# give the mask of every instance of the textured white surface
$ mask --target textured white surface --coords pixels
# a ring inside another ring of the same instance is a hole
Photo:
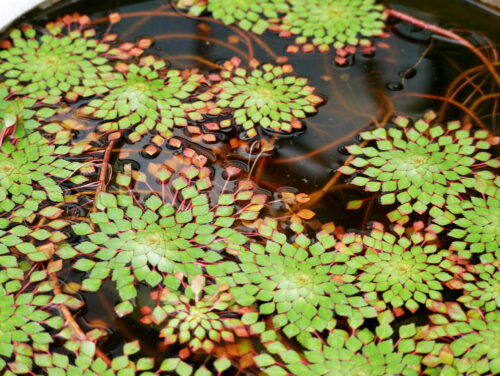
[[[9,24],[18,17],[29,10],[33,8],[44,0],[0,0],[0,29],[2,29]]]

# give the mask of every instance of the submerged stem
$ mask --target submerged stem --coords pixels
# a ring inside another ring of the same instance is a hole
[[[391,16],[410,23],[422,28],[443,36],[455,41],[461,44],[472,51],[483,63],[487,67],[490,72],[496,83],[496,84],[500,86],[500,77],[490,60],[478,49],[471,43],[464,38],[457,34],[449,30],[444,29],[436,25],[430,24],[424,21],[411,16],[405,13],[392,9],[388,9],[388,14]]]
[[[76,321],[71,312],[67,306],[61,304],[59,307],[62,315],[72,331],[77,336],[79,340],[84,341],[89,341],[85,333]],[[57,294],[62,294],[62,292],[57,275],[51,272],[50,277],[53,283],[54,292]],[[111,368],[111,361],[100,349],[96,348],[95,352],[97,356],[103,360]]]

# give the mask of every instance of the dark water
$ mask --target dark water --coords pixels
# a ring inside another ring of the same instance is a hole
[[[377,49],[374,56],[365,56],[357,53],[348,67],[339,67],[332,63],[332,55],[318,53],[287,55],[296,75],[308,77],[310,82],[327,101],[316,115],[305,120],[306,132],[279,138],[272,156],[259,158],[249,154],[245,147],[233,150],[228,147],[228,139],[234,135],[220,133],[218,143],[206,144],[197,137],[189,139],[202,147],[202,152],[211,158],[219,179],[222,167],[230,163],[248,170],[256,162],[251,175],[262,189],[274,194],[279,190],[312,193],[322,188],[346,158],[342,148],[356,141],[356,134],[377,122],[388,121],[395,115],[419,117],[427,110],[443,110],[443,100],[425,98],[420,95],[446,96],[451,82],[462,72],[479,63],[474,54],[455,43],[408,24],[393,22],[389,30],[390,37],[376,40]],[[16,24],[20,25],[24,21],[40,25],[66,14],[76,12],[89,15],[93,21],[115,11],[122,13],[122,20],[111,29],[119,35],[121,41],[131,41],[144,37],[151,37],[156,42],[148,52],[168,60],[174,69],[196,68],[209,73],[213,68],[204,63],[202,59],[219,64],[234,56],[240,56],[245,62],[251,54],[245,39],[233,29],[208,20],[202,21],[179,16],[154,14],[153,10],[173,12],[167,0],[76,0],[62,2],[42,11],[34,11]],[[471,2],[460,0],[394,0],[386,3],[394,9],[404,11],[429,22],[461,30],[469,30],[468,39],[479,44],[499,43],[498,17]],[[85,294],[83,298],[91,309],[81,312],[78,317],[81,324],[90,328],[101,324],[111,332],[104,346],[105,351],[113,352],[121,342],[140,338],[146,356],[164,357],[158,350],[157,331],[140,326],[133,316],[121,319],[115,316],[112,308],[117,300],[112,284],[106,286],[97,294]],[[317,212],[318,223],[332,221],[350,230],[363,231],[368,220],[384,221],[388,209],[378,206],[368,194],[345,187],[327,193],[312,209]],[[147,137],[133,145],[124,144],[113,155],[115,172],[129,162],[139,169],[150,161],[161,162],[172,157],[173,151],[163,146],[154,159],[145,158],[141,151],[151,141]],[[254,57],[262,62],[274,62],[274,56],[283,56],[290,41],[268,32],[260,37],[267,49],[251,38]],[[486,103],[477,110],[477,116],[495,132],[498,119],[491,104]],[[468,86],[463,88],[455,98],[457,102],[471,103],[481,95]],[[465,115],[458,107],[451,105],[443,113],[448,120],[463,119]],[[345,209],[346,203],[355,199],[369,199],[363,210],[351,211]],[[102,33],[107,27],[107,21],[94,26]],[[491,89],[487,80],[480,87],[487,94]],[[82,276],[72,274],[61,277],[76,281]],[[181,129],[176,135],[188,139]]]

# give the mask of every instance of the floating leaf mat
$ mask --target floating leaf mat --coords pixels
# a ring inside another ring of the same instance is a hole
[[[269,193],[252,180],[253,167],[245,171],[240,164],[216,165],[222,149],[210,146],[228,141],[221,135],[234,134],[231,147],[265,158],[275,152],[281,136],[299,136],[324,101],[312,84],[316,77],[300,77],[282,57],[269,63],[236,58],[215,63],[212,71],[172,68],[166,60],[152,54],[152,40],[121,41],[109,30],[121,17],[115,13],[109,15],[105,33],[87,17],[73,13],[43,27],[11,30],[0,51],[0,371],[4,375],[92,376],[97,375],[158,375],[201,376],[239,374],[277,376],[298,375],[492,375],[500,373],[499,262],[500,218],[497,138],[489,130],[476,128],[471,122],[446,121],[430,110],[419,118],[397,116],[360,133],[357,142],[350,142],[335,176],[360,194],[368,194],[381,211],[388,207],[386,225],[374,220],[358,231],[315,219],[314,196],[278,190]],[[291,39],[287,52],[331,51],[337,65],[345,65],[348,55],[373,53],[374,39],[387,36],[387,9],[371,0],[179,0],[174,5],[184,17],[212,17],[220,24],[257,34],[274,33]],[[89,296],[97,296],[103,291],[113,291],[109,314],[117,320],[131,320],[145,332],[154,334],[158,350],[152,354],[149,345],[131,335],[109,351],[109,332],[78,317]],[[126,146],[146,145],[141,153],[148,163],[141,171],[130,161]],[[350,210],[363,206],[361,200],[348,204]],[[162,147],[169,151],[171,158],[160,158]]]

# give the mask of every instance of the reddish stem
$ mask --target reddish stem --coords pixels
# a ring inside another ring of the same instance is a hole
[[[113,149],[114,146],[116,142],[116,139],[112,139],[106,148],[102,164],[102,166],[98,182],[98,186],[96,190],[96,196],[100,193],[104,191],[106,187],[106,178],[108,170],[108,167],[111,156]]]
[[[61,304],[59,307],[60,311],[66,322],[74,334],[82,341],[87,341],[89,340],[84,332],[74,318],[71,312],[67,306]],[[61,288],[59,284],[57,275],[51,272],[50,277],[53,283],[54,292],[57,294],[62,294]],[[111,361],[100,349],[96,348],[96,355],[100,358],[111,368]]]
[[[415,25],[424,29],[443,36],[455,41],[461,44],[471,50],[484,64],[488,69],[492,75],[496,83],[500,86],[500,77],[491,63],[486,56],[471,43],[464,38],[457,34],[449,30],[444,29],[438,26],[431,24],[419,19],[413,17],[405,13],[392,9],[388,9],[388,14],[393,17],[400,19],[404,21]]]

